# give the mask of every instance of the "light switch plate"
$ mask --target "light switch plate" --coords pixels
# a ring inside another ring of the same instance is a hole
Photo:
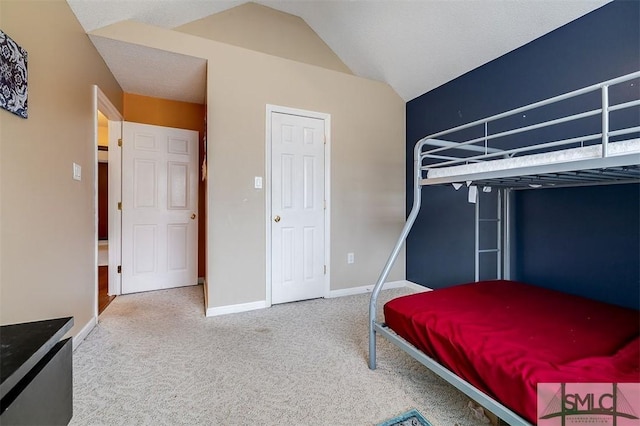
[[[76,180],[80,181],[81,179],[81,166],[78,164],[74,162],[73,165],[73,179]]]
[[[254,179],[254,188],[257,189],[262,189],[263,184],[262,181],[262,177],[258,176],[257,175]]]

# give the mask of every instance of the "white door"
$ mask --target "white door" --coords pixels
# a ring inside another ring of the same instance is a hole
[[[272,194],[271,230],[272,242],[272,304],[322,297],[325,291],[324,279],[325,269],[324,253],[325,199],[324,177],[325,169],[324,128],[325,122],[321,119],[271,112],[272,174],[271,190]]]
[[[198,132],[187,130],[125,122],[123,126],[122,173],[122,294],[192,285],[197,284],[197,234]]]

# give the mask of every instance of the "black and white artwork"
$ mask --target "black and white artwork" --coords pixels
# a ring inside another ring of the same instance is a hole
[[[5,109],[21,117],[28,118],[27,109],[27,52],[5,33],[0,29],[0,107]]]

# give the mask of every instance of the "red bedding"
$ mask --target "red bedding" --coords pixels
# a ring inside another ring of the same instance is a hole
[[[402,297],[389,301],[384,307],[385,321],[396,333],[461,377],[531,422],[536,424],[536,383],[580,382],[584,383],[607,382],[640,382],[640,312],[518,282],[498,280],[466,284]]]

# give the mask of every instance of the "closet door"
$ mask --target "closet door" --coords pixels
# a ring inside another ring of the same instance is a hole
[[[272,247],[272,304],[322,297],[325,295],[325,255],[325,211],[324,207],[325,157],[324,143],[325,123],[322,119],[273,112],[271,116],[272,170],[272,219],[271,223]]]

